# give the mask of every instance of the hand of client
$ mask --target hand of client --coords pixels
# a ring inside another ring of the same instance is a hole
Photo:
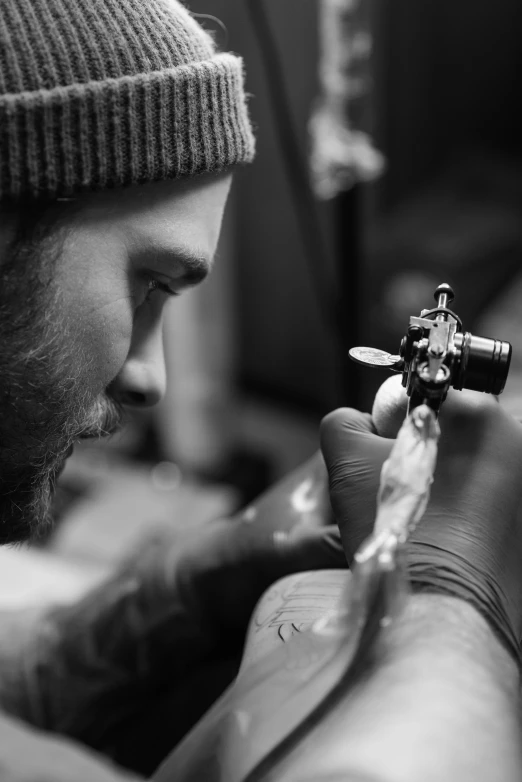
[[[444,594],[461,598],[474,605],[488,621],[504,644],[514,656],[518,656],[522,625],[522,526],[517,518],[522,495],[522,427],[502,410],[495,399],[482,394],[463,391],[451,394],[441,411],[440,422],[442,432],[435,478],[428,510],[408,544],[409,576],[415,590]],[[397,378],[392,378],[381,388],[372,417],[350,409],[337,410],[325,419],[322,426],[322,449],[329,472],[332,504],[349,561],[372,528],[375,516],[375,503],[381,467],[391,450],[392,441],[377,434],[375,419],[386,428],[402,419],[405,411],[405,398]]]

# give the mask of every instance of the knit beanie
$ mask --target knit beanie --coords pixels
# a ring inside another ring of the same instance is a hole
[[[0,201],[42,196],[50,198],[70,195],[80,190],[95,190],[217,171],[235,164],[249,162],[254,156],[254,140],[246,106],[241,58],[229,53],[218,53],[212,39],[178,0],[0,0]]]

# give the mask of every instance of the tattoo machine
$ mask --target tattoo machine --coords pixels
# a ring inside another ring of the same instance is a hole
[[[462,321],[448,306],[454,299],[453,289],[448,284],[441,284],[435,291],[436,308],[422,310],[419,316],[411,316],[408,329],[401,342],[398,355],[393,355],[378,349],[363,347],[352,348],[349,352],[350,357],[358,363],[372,367],[384,367],[402,374],[402,384],[406,389],[409,399],[408,413],[420,404],[427,404],[437,416],[451,386],[456,390],[469,389],[499,395],[503,391],[509,370],[512,351],[510,343],[504,341],[475,336],[463,330]]]
[[[371,348],[353,348],[350,353],[351,358],[365,365],[388,368],[402,374],[402,382],[409,398],[408,413],[395,442],[388,460],[383,465],[377,502],[377,514],[373,532],[360,547],[355,556],[351,605],[353,626],[359,628],[358,649],[355,657],[362,662],[377,636],[378,629],[392,620],[408,591],[408,580],[403,558],[407,540],[424,513],[427,506],[435,468],[440,430],[437,417],[451,387],[458,390],[465,388],[497,395],[503,391],[509,371],[512,349],[508,342],[476,336],[463,331],[462,321],[448,306],[455,297],[450,285],[442,284],[435,291],[436,308],[422,311],[419,317],[412,316],[397,356]]]
[[[458,390],[465,388],[497,395],[503,391],[509,371],[512,349],[508,342],[476,336],[463,331],[462,321],[448,306],[455,297],[450,285],[440,284],[435,292],[436,307],[411,317],[407,331],[401,342],[398,355],[371,348],[354,348],[349,352],[352,359],[367,366],[385,367],[402,374],[402,383],[409,397],[408,414],[394,444],[389,458],[383,466],[377,505],[377,516],[373,532],[356,552],[353,570],[353,597],[354,625],[360,627],[359,652],[367,650],[376,636],[377,629],[391,620],[408,589],[403,554],[407,540],[426,509],[435,468],[440,431],[437,417],[451,387]]]

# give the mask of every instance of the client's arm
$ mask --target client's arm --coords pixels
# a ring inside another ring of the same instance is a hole
[[[328,779],[346,782],[476,782],[518,782],[522,779],[521,738],[519,718],[519,675],[517,665],[477,611],[461,600],[435,595],[415,595],[410,598],[403,618],[385,632],[376,663],[322,726],[317,736],[310,736],[300,755],[279,778],[285,782]]]

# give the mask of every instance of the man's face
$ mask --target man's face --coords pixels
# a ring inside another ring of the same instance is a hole
[[[0,542],[21,541],[37,533],[48,521],[53,485],[73,442],[80,437],[98,436],[118,429],[122,405],[147,406],[157,404],[166,389],[162,333],[162,314],[167,300],[206,277],[215,253],[231,179],[228,175],[205,175],[192,180],[155,183],[122,190],[82,195],[73,202],[58,205],[59,216],[41,236],[6,253],[7,239],[0,234],[0,272],[10,279],[0,290],[0,328],[3,332],[0,360]],[[4,272],[11,265],[10,277]]]

